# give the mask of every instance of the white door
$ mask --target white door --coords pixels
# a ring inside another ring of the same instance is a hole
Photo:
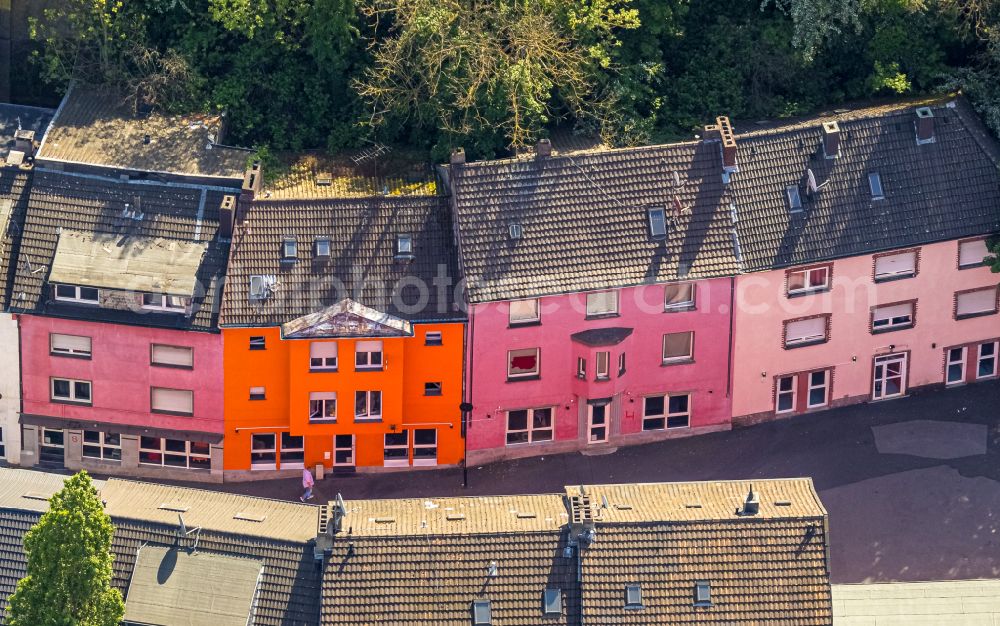
[[[873,399],[877,400],[903,396],[906,391],[907,354],[893,354],[877,357],[875,360],[873,380]]]
[[[589,416],[588,425],[588,443],[599,443],[608,441],[609,412],[610,404],[602,404],[598,405],[588,405],[588,412]]]
[[[336,466],[350,467],[355,465],[355,446],[354,435],[348,434],[340,434],[334,436],[334,454],[333,465]]]

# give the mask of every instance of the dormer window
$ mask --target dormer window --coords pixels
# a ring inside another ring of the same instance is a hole
[[[802,210],[802,204],[798,186],[792,185],[786,187],[786,193],[789,210],[791,212],[797,212]]]
[[[54,291],[56,300],[92,304],[99,304],[99,290],[95,288],[71,285],[56,284]]]
[[[403,259],[412,259],[414,255],[413,250],[413,242],[411,234],[398,234],[396,240],[396,258]]]
[[[143,293],[142,296],[142,309],[176,312],[184,312],[190,303],[190,299],[178,296],[171,296],[164,294]]]
[[[868,176],[872,200],[877,200],[884,199],[884,192],[879,172],[871,172]]]
[[[652,207],[648,209],[648,215],[650,238],[654,240],[661,240],[666,238],[666,222],[665,209],[662,207]]]
[[[287,237],[282,240],[282,260],[289,261],[297,259],[297,243],[295,238]]]
[[[331,243],[329,238],[321,237],[315,240],[315,253],[316,257],[329,257],[331,254]]]

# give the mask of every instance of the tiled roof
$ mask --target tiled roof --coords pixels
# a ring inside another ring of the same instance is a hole
[[[218,238],[219,209],[224,189],[174,184],[156,184],[36,169],[31,187],[12,289],[10,308],[18,312],[37,313],[146,325],[198,330],[216,329],[218,295],[224,275],[228,244]],[[161,238],[186,242],[200,242],[208,246],[197,275],[193,315],[142,313],[50,303],[45,287],[59,238],[60,229],[136,237]],[[144,217],[139,221],[123,216],[126,202],[135,207],[137,197]]]
[[[917,145],[914,126],[916,105],[892,105],[845,112],[796,122],[787,126],[737,135],[739,172],[733,176],[731,185],[737,208],[739,237],[746,271],[756,271],[1000,231],[1000,181],[996,146],[963,97],[932,103],[935,142]],[[839,157],[829,160],[823,154],[821,124],[836,120],[840,129]],[[790,215],[785,190],[790,184],[799,186],[804,210]],[[886,198],[872,199],[868,175],[879,173]],[[811,168],[819,190],[810,198],[807,192],[807,173]]]
[[[262,326],[279,325],[324,309],[347,297],[369,308],[411,321],[459,319],[464,315],[454,307],[458,274],[452,239],[451,221],[445,200],[437,197],[372,197],[365,198],[298,201],[255,200],[249,207],[245,220],[234,235],[224,296],[221,323],[225,326]],[[270,296],[263,301],[249,300],[250,276],[274,276],[275,283]],[[413,259],[396,259],[397,234],[412,235]],[[297,257],[294,261],[282,260],[282,241],[290,236],[296,239]],[[315,239],[330,238],[330,257],[316,256]],[[433,282],[439,274],[447,277],[451,284],[440,291]],[[422,293],[427,297],[425,306],[419,306]]]
[[[9,303],[14,270],[16,266],[15,260],[20,242],[23,223],[28,201],[28,194],[33,171],[11,167],[0,167],[0,204],[10,203],[10,216],[7,222],[7,227],[0,234],[0,279],[3,283],[0,287],[0,310],[7,310]]]
[[[275,200],[331,199],[351,197],[363,198],[378,194],[393,196],[437,196],[437,179],[426,163],[390,153],[382,153],[365,159],[363,150],[352,157],[347,154],[337,155],[309,152],[295,155],[284,164],[283,170],[265,184],[265,197]],[[379,148],[367,147],[367,153],[374,155]]]
[[[246,150],[211,144],[212,139],[218,141],[223,127],[223,118],[218,115],[170,115],[155,111],[138,116],[121,96],[109,90],[72,86],[55,114],[37,155],[38,160],[73,163],[127,170],[234,180],[242,179],[250,153]]]
[[[483,302],[667,281],[729,275],[737,272],[729,194],[723,183],[721,153],[719,143],[692,142],[673,145],[472,163],[448,167],[458,225],[459,244],[470,302]],[[664,207],[669,218],[665,241],[650,238],[649,207]],[[520,238],[510,236],[511,226],[520,226]]]
[[[0,507],[0,624],[6,623],[6,617],[10,595],[14,592],[17,583],[26,573],[26,559],[23,546],[24,537],[28,531],[40,518],[41,513],[36,511],[14,510]]]

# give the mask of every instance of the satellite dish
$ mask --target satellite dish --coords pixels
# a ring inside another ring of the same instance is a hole
[[[810,193],[818,192],[818,188],[815,176],[811,168],[807,170],[807,188]]]

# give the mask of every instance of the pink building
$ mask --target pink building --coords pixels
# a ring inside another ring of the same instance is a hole
[[[461,153],[455,154],[447,173],[452,190],[460,255],[470,305],[466,359],[467,459],[469,463],[571,450],[592,450],[729,428],[731,411],[729,371],[731,304],[737,262],[727,179],[733,168],[724,166],[719,137],[707,141],[648,148],[554,155],[544,141],[530,158],[466,164]]]
[[[1000,230],[1000,190],[997,183],[998,149],[962,99],[925,108],[896,107],[850,113],[737,137],[741,170],[733,182],[743,260],[749,273],[737,278],[734,342],[733,421],[749,423],[851,403],[896,398],[922,387],[964,384],[997,377],[1000,325],[997,314],[1000,277],[983,266],[986,235]]]

